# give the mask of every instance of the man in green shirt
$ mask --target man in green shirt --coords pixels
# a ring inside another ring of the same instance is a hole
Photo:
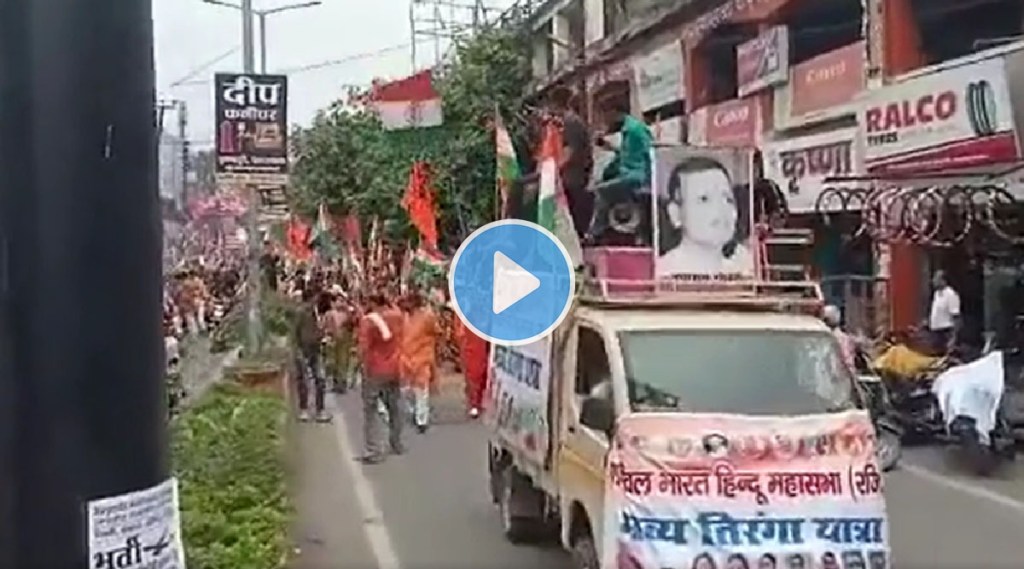
[[[608,214],[614,204],[625,201],[631,201],[638,191],[651,185],[651,152],[653,137],[649,127],[641,120],[629,114],[629,109],[627,103],[618,103],[609,110],[609,133],[617,131],[621,133],[621,144],[617,149],[604,139],[599,139],[599,145],[614,150],[615,156],[602,173],[601,180],[594,188],[595,196],[594,212],[588,237],[591,242],[599,238],[608,228]]]

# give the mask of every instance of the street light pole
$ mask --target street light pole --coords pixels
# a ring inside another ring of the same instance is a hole
[[[256,12],[259,19],[260,35],[260,49],[261,73],[265,75],[268,73],[267,66],[267,12]]]
[[[247,284],[248,297],[247,308],[248,331],[247,336],[247,352],[252,354],[258,351],[262,335],[259,311],[261,281],[259,271],[259,261],[261,242],[258,233],[258,212],[260,201],[257,188],[253,185],[246,185],[248,203],[245,222],[248,243]],[[206,3],[241,10],[242,21],[243,73],[250,74],[255,72],[254,52],[255,46],[253,24],[254,17],[259,17],[260,24],[261,73],[267,74],[267,55],[266,20],[267,16],[281,12],[317,6],[321,4],[322,0],[313,0],[282,6],[267,10],[253,10],[252,0],[241,0],[241,5],[222,0],[202,0]]]
[[[243,60],[243,72],[248,74],[255,73],[254,50],[253,18],[254,14],[252,4],[252,0],[241,0],[242,30]]]

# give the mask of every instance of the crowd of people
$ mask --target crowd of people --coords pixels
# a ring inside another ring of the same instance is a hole
[[[488,348],[486,342],[464,328],[453,316],[441,289],[422,290],[411,285],[402,286],[396,272],[381,271],[364,284],[336,266],[285,268],[279,257],[267,252],[263,259],[265,283],[299,301],[299,312],[294,321],[295,377],[300,421],[332,422],[325,400],[328,391],[344,393],[357,387],[361,394],[364,419],[365,462],[382,462],[389,454],[404,454],[403,430],[408,423],[423,435],[429,430],[431,419],[431,394],[438,390],[441,372],[450,363],[465,375],[467,416],[478,418],[484,401]]]
[[[180,358],[180,343],[187,337],[197,337],[208,334],[240,297],[244,276],[243,252],[231,249],[225,246],[224,240],[200,228],[182,233],[178,240],[169,244],[165,249],[173,250],[173,264],[165,264],[165,278],[163,294],[163,322],[168,364],[172,368]]]

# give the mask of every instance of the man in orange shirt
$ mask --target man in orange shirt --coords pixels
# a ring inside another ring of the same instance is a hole
[[[437,315],[421,294],[414,292],[408,296],[409,311],[403,331],[401,354],[401,378],[403,383],[411,392],[414,422],[420,433],[427,432],[430,412],[429,403],[430,384],[435,380],[437,365],[436,359],[439,330]]]
[[[365,456],[362,460],[370,465],[384,461],[385,455],[377,436],[377,427],[382,419],[377,411],[380,400],[386,406],[390,448],[394,454],[403,454],[402,428],[405,417],[400,404],[399,362],[400,348],[404,322],[404,315],[400,310],[389,303],[383,294],[370,295],[367,314],[360,320],[358,332],[358,344],[364,372],[362,387]]]

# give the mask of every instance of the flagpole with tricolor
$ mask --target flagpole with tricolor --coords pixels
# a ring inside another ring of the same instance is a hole
[[[562,126],[553,120],[549,120],[544,126],[543,137],[539,159],[540,169],[537,215],[537,223],[550,231],[563,243],[575,267],[582,265],[582,249],[568,205],[568,200],[561,183],[559,167],[563,149]]]
[[[499,220],[507,217],[509,194],[513,184],[521,175],[514,145],[499,110],[495,106],[495,118],[494,122],[496,155],[496,215]]]
[[[321,261],[330,261],[337,257],[338,251],[331,230],[330,217],[325,203],[321,202],[318,207],[318,212],[317,219],[309,238],[309,247],[316,252]]]

